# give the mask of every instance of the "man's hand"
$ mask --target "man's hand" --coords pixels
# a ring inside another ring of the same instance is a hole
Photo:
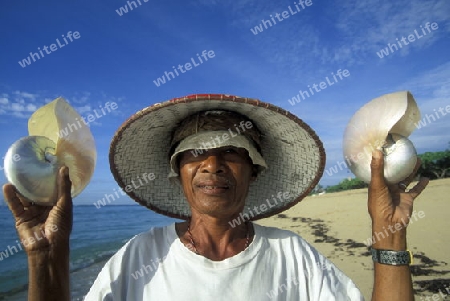
[[[69,262],[69,240],[72,227],[72,213],[71,182],[69,178],[69,171],[67,167],[62,167],[59,171],[57,180],[58,190],[56,204],[52,206],[40,206],[30,203],[18,193],[13,185],[9,184],[4,185],[3,189],[6,202],[14,217],[18,234],[28,256],[29,281],[28,286],[28,301],[70,301]]]
[[[407,248],[401,243],[394,241],[392,232],[402,232],[406,233],[405,227],[409,222],[413,208],[414,199],[425,189],[429,181],[427,178],[421,179],[413,188],[406,192],[405,189],[413,180],[420,165],[420,159],[417,160],[416,166],[412,174],[400,183],[392,184],[386,184],[384,177],[384,159],[381,151],[374,151],[371,166],[372,173],[371,182],[369,186],[368,207],[369,213],[372,219],[372,227],[374,232],[382,233],[386,230],[389,235],[384,239],[374,242],[373,247],[379,249],[403,249]],[[402,226],[402,231],[396,230],[396,224]]]
[[[58,177],[58,191],[56,204],[53,206],[44,206],[34,205],[29,202],[18,193],[13,185],[7,183],[3,188],[4,196],[9,208],[12,212],[14,217],[18,234],[20,239],[24,245],[24,250],[28,253],[32,251],[48,250],[50,248],[57,248],[69,243],[69,239],[72,227],[72,213],[71,184],[68,173],[68,167],[62,167],[59,172]]]

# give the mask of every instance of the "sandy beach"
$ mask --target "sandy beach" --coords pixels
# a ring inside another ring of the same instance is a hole
[[[370,238],[371,228],[370,218],[367,209],[367,189],[354,190],[308,197],[295,206],[279,215],[258,221],[261,225],[278,227],[298,233],[318,250],[333,262],[353,280],[365,296],[366,300],[370,300],[373,284],[373,266],[370,254],[365,242]],[[417,213],[408,229],[408,246],[414,255],[414,262],[412,266],[413,278],[416,300],[442,300],[450,300],[450,248],[448,231],[450,224],[447,216],[450,206],[450,179],[431,181],[426,190],[416,199],[414,209]]]

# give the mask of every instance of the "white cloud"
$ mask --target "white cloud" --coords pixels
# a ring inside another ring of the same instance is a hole
[[[37,110],[37,106],[33,104],[29,104],[26,106],[26,110],[29,112],[33,112]]]
[[[23,104],[19,103],[12,103],[10,107],[10,110],[17,112],[21,112],[25,110],[25,106]]]
[[[54,100],[56,97],[37,96],[40,95],[31,93],[16,90],[18,91],[11,92],[12,98],[6,93],[0,93],[0,116],[7,116],[13,118],[28,119],[36,110]],[[89,114],[93,114],[94,110],[100,112],[102,107],[106,111],[105,104],[114,102],[119,105],[125,99],[122,97],[111,97],[103,92],[98,92],[101,94],[94,97],[99,101],[95,102],[90,100],[91,96],[91,92],[83,92],[81,93],[75,93],[76,97],[71,97],[72,102],[71,103],[67,97],[64,97],[81,116]],[[117,110],[112,110],[107,113],[115,116],[125,114],[121,109]],[[100,122],[96,121],[91,123],[90,125],[102,126]],[[0,118],[2,121],[6,118]]]
[[[83,91],[82,96],[76,96],[72,97],[73,102],[76,104],[82,104],[88,102],[91,94],[90,92],[84,92]]]
[[[6,93],[1,94],[3,97],[0,98],[0,115],[6,115],[14,118],[27,119],[31,116],[32,113],[45,104],[40,98],[39,94],[26,92],[17,90],[12,92],[11,93],[11,97]]]
[[[92,110],[92,108],[90,104],[85,105],[80,107],[75,107],[75,110],[81,115],[87,112],[93,111]]]
[[[27,102],[32,101],[34,102],[39,95],[38,94],[34,94],[26,92],[20,91],[18,91],[18,90],[13,92],[14,95],[16,100],[22,102],[20,103],[24,103],[26,98],[26,100]]]
[[[19,118],[23,119],[27,119],[32,115],[29,113],[25,113],[17,111],[15,111],[11,113],[11,115],[16,117]]]

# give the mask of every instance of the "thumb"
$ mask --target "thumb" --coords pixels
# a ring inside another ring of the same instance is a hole
[[[384,158],[383,153],[379,150],[374,150],[372,154],[371,169],[371,181],[370,185],[378,188],[384,186],[385,186],[384,173]]]
[[[57,183],[58,185],[58,191],[57,204],[61,206],[65,206],[69,205],[69,202],[71,205],[71,188],[72,184],[69,175],[69,168],[66,166],[62,166],[59,171]]]
[[[58,197],[56,205],[50,213],[55,217],[57,217],[56,222],[58,229],[65,230],[69,235],[72,229],[73,217],[73,206],[71,194],[71,188],[72,184],[69,177],[69,170],[67,166],[63,166],[59,171],[58,178]]]

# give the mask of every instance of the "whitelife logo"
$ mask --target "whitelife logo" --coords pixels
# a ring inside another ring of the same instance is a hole
[[[127,1],[127,5],[122,6],[124,7],[120,7],[120,8],[115,10],[118,15],[121,16],[122,16],[130,11],[131,11],[136,8],[138,8],[138,6],[136,3],[136,1],[138,2],[140,7],[142,4],[140,0],[133,1]],[[145,4],[147,2],[150,0],[142,0]]]
[[[124,189],[115,189],[114,188],[113,193],[109,194],[105,193],[103,198],[98,200],[98,201],[93,203],[96,208],[99,209],[102,207],[107,205],[107,204],[115,201],[121,197],[126,195],[126,193],[130,192],[148,184],[151,181],[155,180],[156,177],[154,173],[143,173],[140,177],[138,174],[137,179],[131,180],[131,184],[127,185]],[[135,181],[136,180],[140,183],[136,183]]]
[[[435,22],[432,23],[428,22],[424,25],[424,29],[421,25],[420,27],[423,35],[421,35],[415,28],[414,33],[408,35],[407,38],[403,36],[400,40],[396,38],[397,43],[388,43],[386,47],[377,52],[376,53],[380,59],[386,57],[390,54],[396,51],[400,48],[400,49],[404,46],[406,46],[413,42],[414,42],[419,39],[420,39],[433,31],[438,29],[438,24]]]
[[[9,245],[5,251],[0,251],[0,261],[2,261],[10,256],[11,256],[18,253],[18,252],[23,250],[22,246],[27,247],[43,239],[44,237],[47,238],[47,237],[44,230],[41,230],[39,234],[39,232],[34,233],[34,237],[32,236],[26,239],[22,239],[20,243],[17,239],[16,241],[17,247],[13,245],[13,246]],[[54,224],[50,229],[51,232],[56,232],[58,231],[58,227]]]
[[[60,138],[63,138],[68,136],[69,134],[82,128],[83,126],[82,124],[89,126],[89,123],[93,122],[98,119],[115,110],[119,107],[118,106],[116,102],[106,102],[105,107],[101,106],[99,108],[102,114],[98,114],[100,113],[95,108],[93,111],[94,114],[88,114],[86,117],[82,116],[80,121],[77,117],[74,123],[67,123],[65,127],[60,130],[58,134]]]
[[[192,69],[192,67],[196,67],[199,66],[205,62],[207,62],[209,57],[211,59],[215,57],[215,54],[213,50],[208,50],[210,51],[203,50],[201,57],[197,52],[197,58],[198,62],[192,57],[190,61],[193,63],[188,62],[183,65],[179,64],[177,67],[173,66],[172,65],[173,71],[173,72],[169,71],[168,73],[166,70],[162,77],[160,77],[155,80],[153,80],[154,84],[158,87],[166,83],[166,78],[168,82],[169,81],[174,78],[180,76],[178,69],[181,73],[185,73],[188,71]],[[175,72],[176,76],[174,74]]]
[[[268,20],[262,19],[260,24],[249,30],[255,35],[259,34],[257,33],[262,33],[264,30],[269,28],[277,24],[277,19],[279,23],[280,22],[300,12],[313,4],[311,0],[307,0],[305,1],[301,0],[297,2],[294,2],[295,9],[292,8],[290,4],[288,7],[288,10],[283,11],[281,14],[277,12],[273,15],[268,15],[270,16],[270,20]]]
[[[69,31],[66,36],[62,35],[62,36],[64,43],[61,43],[61,42],[58,37],[56,40],[56,43],[50,44],[50,46],[44,45],[42,50],[39,46],[38,48],[38,52],[32,53],[34,52],[30,52],[29,56],[21,61],[18,62],[21,67],[24,68],[31,64],[32,62],[36,62],[36,60],[39,60],[44,57],[44,51],[46,54],[50,54],[64,47],[69,44],[69,40],[71,42],[78,39],[81,37],[79,32],[77,31],[73,32]]]
[[[300,89],[298,94],[290,99],[288,99],[288,101],[293,107],[296,103],[300,103],[301,101],[314,95],[315,92],[318,93],[330,86],[331,86],[339,82],[339,80],[343,81],[342,80],[350,76],[350,74],[349,70],[345,69],[344,70],[338,69],[335,75],[332,71],[332,76],[333,80],[331,80],[327,75],[325,78],[326,81],[322,81],[318,84],[314,83],[312,86],[308,84],[308,89],[305,91],[301,90]],[[309,91],[310,93],[307,92]]]
[[[197,149],[191,150],[191,154],[195,157],[199,155],[203,154],[204,151],[215,148],[223,142],[227,141],[232,138],[242,134],[246,131],[246,129],[251,129],[253,126],[252,122],[248,121],[241,121],[238,127],[235,123],[234,127],[235,125],[236,132],[233,132],[230,127],[227,131],[231,134],[223,133],[222,136],[216,135],[215,139],[211,136],[211,140],[208,142],[203,142],[201,143],[202,149]],[[241,130],[239,130],[240,126]],[[242,133],[241,132],[242,129]]]
[[[447,105],[445,108],[441,107],[438,108],[439,113],[435,110],[437,109],[433,109],[434,113],[434,115],[430,114],[426,114],[424,118],[417,123],[415,123],[416,128],[419,129],[423,127],[425,127],[429,124],[438,120],[442,117],[446,116],[449,112],[450,114],[450,105]],[[441,115],[438,114],[440,113]]]

